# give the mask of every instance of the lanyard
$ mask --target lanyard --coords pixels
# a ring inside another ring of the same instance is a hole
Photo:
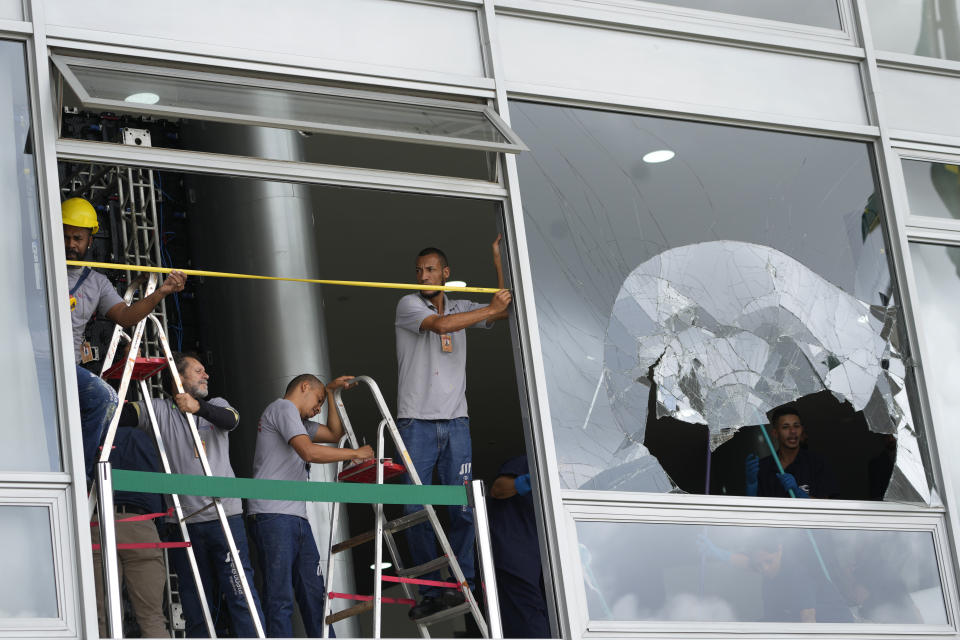
[[[72,297],[90,274],[92,271],[90,267],[84,267],[77,281],[73,287],[69,291],[69,295]]]

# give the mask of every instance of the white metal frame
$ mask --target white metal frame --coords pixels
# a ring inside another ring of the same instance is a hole
[[[169,117],[191,118],[257,126],[270,126],[295,130],[417,143],[485,151],[514,153],[528,149],[520,139],[492,109],[482,104],[406,96],[395,94],[325,86],[158,66],[52,54],[50,59],[85,106],[114,111]],[[420,107],[429,110],[458,112],[478,115],[485,119],[508,142],[492,142],[442,135],[395,131],[383,128],[340,125],[317,120],[299,120],[235,113],[213,109],[193,108],[156,104],[141,104],[92,96],[74,72],[73,67],[125,72],[145,75],[246,87],[366,100],[372,103],[396,104]]]
[[[57,544],[58,540],[70,539],[74,535],[64,486],[51,485],[48,474],[24,474],[23,483],[0,482],[0,515],[6,506],[24,506],[45,508],[48,513],[52,546],[51,559],[53,565],[57,603],[59,615],[53,618],[0,619],[0,637],[33,637],[42,638],[73,637],[76,632],[76,614],[74,586],[77,577],[69,548]],[[15,554],[21,552],[16,549],[7,549],[5,553]]]

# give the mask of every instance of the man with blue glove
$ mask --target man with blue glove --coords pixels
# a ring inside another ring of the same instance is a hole
[[[751,496],[774,497],[790,497],[791,493],[798,498],[839,498],[834,477],[827,464],[820,456],[801,447],[804,431],[799,411],[795,405],[785,405],[774,410],[771,420],[771,429],[777,440],[777,455],[785,473],[780,473],[772,456],[760,459],[754,454],[748,455],[745,461],[746,494]]]
[[[488,503],[489,523],[504,638],[551,638],[543,579],[538,537],[527,457],[520,456],[504,462],[490,490]]]

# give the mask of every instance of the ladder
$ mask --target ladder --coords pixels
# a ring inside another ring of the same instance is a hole
[[[382,613],[380,608],[384,602],[410,603],[415,599],[412,583],[416,577],[445,568],[449,570],[465,600],[461,604],[415,620],[422,637],[430,638],[429,627],[438,622],[462,615],[471,615],[485,638],[502,638],[491,548],[482,481],[475,481],[468,489],[476,531],[476,544],[480,557],[478,582],[483,588],[488,620],[484,620],[481,610],[466,580],[432,505],[423,505],[423,509],[390,521],[385,520],[382,504],[374,504],[375,529],[338,543],[334,538],[342,506],[339,502],[332,505],[327,565],[328,593],[332,593],[333,568],[337,554],[372,540],[375,544],[374,561],[374,593],[372,597],[364,597],[361,603],[331,614],[331,596],[326,597],[324,605],[324,638],[328,637],[330,624],[367,611],[373,610],[373,638],[381,638]],[[382,485],[387,472],[403,473],[384,456],[385,430],[389,433],[398,453],[404,461],[412,484],[423,485],[377,384],[369,376],[358,376],[353,381],[365,384],[373,397],[382,417],[378,427],[375,466],[375,480],[358,473],[353,480],[344,480],[343,461],[337,464],[337,481],[373,481]],[[403,567],[394,534],[423,522],[429,522],[442,551],[441,556],[421,565],[407,568]],[[348,440],[351,447],[357,448],[359,444],[341,397],[342,389],[335,389],[332,405],[339,412],[345,432],[339,446]],[[399,582],[407,596],[406,600],[393,600],[382,596],[383,581]],[[397,576],[383,576],[383,548],[385,542]]]
[[[102,550],[104,561],[105,595],[109,634],[114,638],[122,638],[122,622],[119,577],[115,535],[109,457],[120,418],[122,405],[132,379],[138,380],[142,400],[149,417],[164,473],[172,473],[151,399],[147,380],[167,367],[178,393],[183,393],[184,389],[161,320],[152,312],[137,324],[130,338],[120,326],[116,327],[104,362],[103,377],[119,377],[119,405],[113,416],[103,443],[96,480]],[[214,497],[211,504],[216,510],[246,602],[259,638],[265,638],[264,632],[246,576],[226,515],[219,498]],[[214,624],[208,605],[186,522],[193,514],[184,515],[178,495],[170,494],[180,528],[207,628],[211,638],[216,637]],[[147,320],[153,323],[165,357],[141,358],[138,354]],[[211,471],[193,414],[187,413],[186,417],[204,475],[211,476]],[[111,366],[121,338],[129,340],[129,348],[125,362]],[[157,274],[153,273],[147,279],[143,297],[150,295],[157,287]],[[141,277],[131,283],[124,298],[129,304],[134,292],[145,280]]]

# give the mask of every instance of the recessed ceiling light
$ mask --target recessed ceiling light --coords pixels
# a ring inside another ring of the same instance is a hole
[[[644,155],[642,159],[644,162],[654,164],[668,161],[674,158],[676,154],[674,151],[666,149],[661,149],[650,152]]]
[[[151,92],[142,92],[129,95],[123,101],[142,104],[156,104],[160,99],[159,95]]]
[[[458,287],[465,287],[467,286],[466,282],[462,281],[447,281],[445,286]]]
[[[382,562],[381,565],[381,569],[384,570],[390,569],[393,565],[389,562]],[[370,567],[371,570],[375,570],[376,566],[375,564],[371,564]]]

